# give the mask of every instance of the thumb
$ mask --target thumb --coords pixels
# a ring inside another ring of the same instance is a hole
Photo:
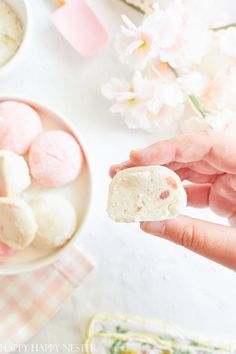
[[[201,255],[219,263],[236,271],[236,228],[220,225],[184,216],[181,216],[176,219],[157,222],[144,222],[140,224],[143,231],[166,239],[183,246]]]

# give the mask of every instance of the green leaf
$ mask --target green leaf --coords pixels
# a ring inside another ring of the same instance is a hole
[[[116,329],[115,327],[117,333],[126,333],[129,331],[127,329],[123,328],[119,325],[117,327],[116,325]]]
[[[102,329],[97,332],[99,333],[107,333],[108,332],[105,326],[102,326]]]
[[[154,349],[155,347],[153,344],[145,342],[142,342],[141,345],[144,346],[151,348],[149,349]]]
[[[178,349],[174,349],[173,354],[191,354],[191,351]]]
[[[109,349],[110,354],[120,354],[126,349],[126,345],[127,341],[121,340],[120,341],[119,339],[115,341]]]

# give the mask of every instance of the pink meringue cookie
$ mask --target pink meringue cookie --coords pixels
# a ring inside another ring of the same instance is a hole
[[[58,187],[63,186],[71,182],[77,178],[81,169],[82,159],[82,153],[79,145],[73,136],[61,130],[53,130],[41,133],[32,144],[29,153],[29,165],[31,174],[37,183],[47,187]]]
[[[22,155],[28,152],[29,149],[32,142],[35,138],[41,131],[42,127],[40,118],[37,112],[32,108],[26,104],[20,102],[12,101],[7,101],[0,103],[0,149],[10,150],[18,154]]]
[[[0,257],[9,257],[15,255],[16,251],[13,249],[9,247],[9,246],[2,242],[0,242]]]

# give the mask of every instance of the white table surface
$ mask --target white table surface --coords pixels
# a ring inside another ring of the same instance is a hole
[[[116,224],[107,217],[105,212],[108,182],[108,169],[111,164],[126,159],[130,149],[147,145],[154,141],[154,137],[140,132],[128,130],[119,116],[111,115],[108,110],[110,104],[100,95],[100,85],[113,75],[122,75],[122,67],[117,61],[112,45],[108,46],[95,57],[88,60],[83,59],[64,41],[51,24],[49,16],[54,7],[50,0],[28,0],[31,4],[34,17],[34,30],[30,51],[18,67],[0,82],[0,96],[10,95],[21,96],[40,101],[62,112],[65,116],[74,121],[86,142],[91,161],[94,181],[93,202],[87,224],[78,241],[82,248],[96,263],[96,269],[83,285],[61,309],[53,319],[31,340],[30,344],[57,343],[71,344],[83,342],[85,330],[89,317],[98,312],[131,314],[158,318],[166,322],[172,322],[199,334],[225,339],[236,339],[236,278],[235,273],[168,242],[142,233],[136,225]],[[113,36],[119,31],[121,13],[126,12],[134,19],[140,17],[137,13],[118,0],[90,0],[90,2]],[[207,212],[197,211],[195,215],[208,218]],[[236,3],[232,0],[231,7],[236,20]]]

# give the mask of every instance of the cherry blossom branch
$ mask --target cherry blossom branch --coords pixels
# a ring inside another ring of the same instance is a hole
[[[230,24],[214,28],[212,28],[213,31],[217,31],[224,30],[230,28],[236,28],[236,23],[232,23]]]
[[[195,113],[179,121],[181,132],[199,129],[204,129],[208,126],[219,131],[235,118],[236,108],[235,104],[236,58],[236,21],[223,26],[209,28],[209,23],[218,18],[222,18],[221,10],[214,7],[204,0],[200,0],[191,8],[185,9],[185,1],[174,0],[166,7],[161,9],[156,2],[151,17],[144,16],[141,24],[136,25],[124,15],[120,34],[115,44],[120,62],[129,64],[133,71],[130,79],[111,78],[109,82],[103,86],[102,92],[105,97],[114,102],[110,109],[114,113],[119,113],[123,116],[128,127],[134,129],[142,129],[152,132],[159,132],[161,125],[165,129],[182,116],[187,106]],[[151,12],[153,0],[120,0],[142,13],[147,13]],[[214,59],[216,47],[219,52],[219,60],[211,65],[211,54]],[[198,7],[203,12],[203,16],[197,11]],[[180,20],[176,22],[175,12]],[[219,31],[218,35],[212,35],[215,31]],[[208,66],[212,69],[207,73]],[[225,64],[220,63],[222,58]],[[204,61],[204,66],[199,65]]]

